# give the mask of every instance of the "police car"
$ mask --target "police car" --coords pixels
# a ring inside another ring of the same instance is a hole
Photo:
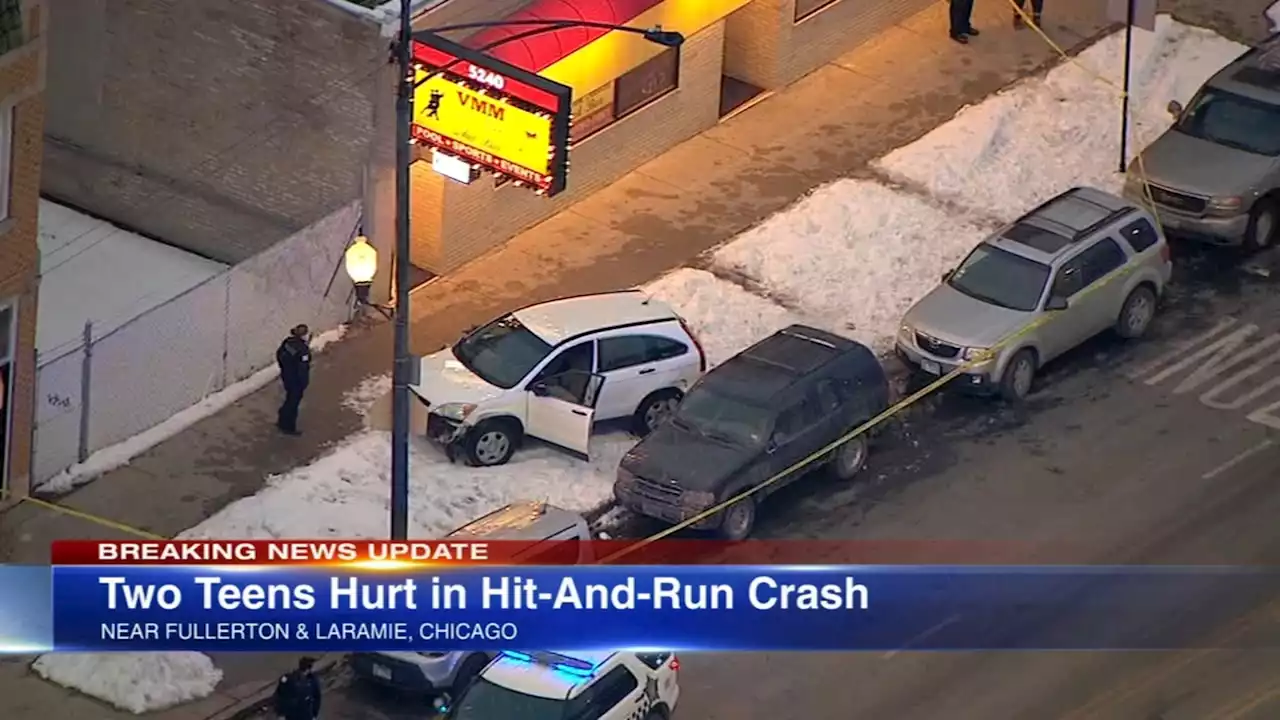
[[[585,519],[576,513],[537,501],[518,501],[478,518],[448,534],[448,539],[477,539],[525,541],[531,544],[521,559],[523,563],[536,564],[555,555],[557,563],[573,559],[580,563],[591,562],[591,532]],[[348,657],[354,676],[361,680],[421,695],[435,696],[443,692],[460,693],[495,656],[493,652],[438,652],[382,651],[353,653]]]
[[[674,711],[679,695],[678,673],[679,661],[672,652],[600,652],[558,651],[524,652],[504,651],[497,656],[458,698],[440,698],[435,704],[446,720],[655,720],[668,720]]]

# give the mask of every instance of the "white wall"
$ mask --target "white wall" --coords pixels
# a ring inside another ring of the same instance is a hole
[[[48,320],[47,338],[62,340],[61,355],[41,352],[37,380],[37,405],[33,478],[34,488],[79,460],[81,416],[87,412],[88,436],[85,445],[89,454],[142,432],[206,397],[274,362],[274,351],[291,326],[304,322],[319,332],[347,321],[350,308],[351,284],[338,265],[360,219],[360,204],[352,203],[258,255],[120,322],[120,308],[137,308],[169,291],[108,295],[113,301],[103,303],[106,331],[98,332],[96,322],[89,352],[90,379],[87,393],[83,387],[84,344],[65,347],[72,323],[62,318]],[[48,289],[41,285],[41,315]],[[92,278],[87,287],[101,287],[100,278]],[[70,314],[61,303],[52,312]],[[75,294],[76,288],[67,284],[61,291]]]

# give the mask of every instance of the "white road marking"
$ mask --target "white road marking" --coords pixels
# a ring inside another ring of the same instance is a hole
[[[900,648],[887,652],[881,657],[884,659],[891,659],[899,653],[910,648],[925,639],[937,633],[946,627],[956,622],[960,619],[960,615],[954,615],[912,638]]]
[[[1251,457],[1273,445],[1274,441],[1270,439],[1266,439],[1251,448],[1243,451],[1227,461],[1202,475],[1202,479],[1206,480],[1210,480],[1230,470]]]
[[[1161,367],[1178,358],[1188,351],[1218,335],[1238,322],[1234,317],[1224,317],[1219,320],[1217,325],[1205,333],[1178,343],[1161,356],[1125,373],[1131,380],[1140,380]]]

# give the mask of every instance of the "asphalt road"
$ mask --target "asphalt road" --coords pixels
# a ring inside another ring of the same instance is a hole
[[[881,445],[861,483],[843,488],[816,476],[773,501],[757,535],[768,538],[953,539],[1041,541],[1071,544],[1077,562],[1280,564],[1280,418],[1280,385],[1280,362],[1249,373],[1249,363],[1280,354],[1280,256],[1260,261],[1275,268],[1271,279],[1243,273],[1220,253],[1192,253],[1152,338],[1133,346],[1102,338],[1050,367],[1040,389],[1022,409],[943,394],[904,416]],[[761,653],[684,655],[679,718],[715,720],[866,718],[977,720],[1257,720],[1280,717],[1280,651],[1220,651],[1169,653]],[[1151,618],[1154,626],[1186,623],[1188,617],[1212,618],[1204,633],[1228,646],[1233,638],[1280,629],[1280,601],[1242,609],[1233,607],[1231,597],[1199,598],[1187,615]],[[422,718],[426,703],[345,686],[330,693],[326,717],[346,719]],[[1256,354],[1214,376],[1212,364],[1202,357],[1178,372],[1161,372],[1222,335],[1187,346],[1226,318],[1234,321],[1223,333],[1242,332],[1236,353],[1261,345]],[[1237,409],[1219,409],[1227,400],[1243,397]],[[1216,617],[1230,606],[1230,620]]]

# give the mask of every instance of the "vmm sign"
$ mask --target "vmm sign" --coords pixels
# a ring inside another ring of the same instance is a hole
[[[572,89],[425,31],[414,36],[413,46],[416,80],[412,134],[417,141],[461,157],[550,196],[566,189]]]

